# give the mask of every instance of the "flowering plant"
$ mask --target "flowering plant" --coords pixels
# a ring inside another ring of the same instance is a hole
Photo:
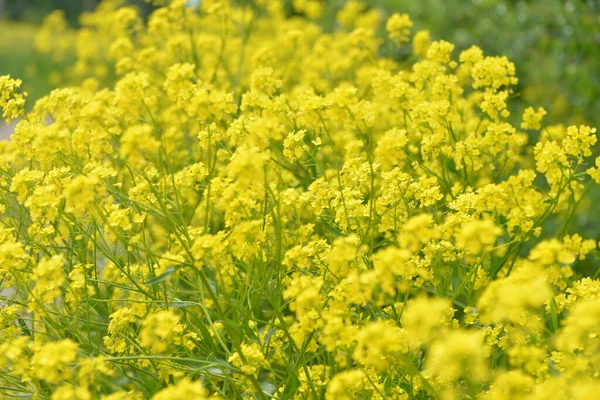
[[[600,160],[589,166],[596,130],[586,126],[543,125],[544,109],[528,108],[516,126],[510,122],[511,87],[517,83],[515,67],[506,57],[487,56],[475,46],[454,56],[451,42],[431,41],[426,30],[412,34],[408,15],[395,15],[383,22],[379,14],[352,0],[338,14],[338,28],[328,33],[317,23],[323,4],[314,0],[294,1],[302,16],[289,17],[279,1],[263,1],[245,8],[214,0],[191,7],[182,0],[164,1],[145,23],[134,9],[113,0],[84,16],[75,40],[78,59],[71,72],[82,83],[52,91],[27,111],[19,80],[0,77],[0,106],[5,119],[20,119],[10,142],[0,144],[1,223],[0,234],[0,390],[7,394],[56,399],[213,399],[217,398],[346,399],[471,398],[494,399],[588,399],[600,390],[600,280],[577,269],[578,261],[597,253],[597,243],[570,231],[590,185],[600,182]],[[379,55],[382,45],[405,46],[411,42],[413,57],[401,61]],[[47,47],[64,42],[43,40],[61,20],[58,13],[51,17],[38,42]]]

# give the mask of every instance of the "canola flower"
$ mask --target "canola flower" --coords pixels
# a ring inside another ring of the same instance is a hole
[[[98,400],[141,399],[508,399],[590,399],[600,391],[600,281],[578,269],[579,261],[597,254],[597,242],[573,232],[573,219],[586,205],[585,194],[600,181],[600,159],[590,160],[597,130],[586,126],[545,126],[543,108],[527,108],[518,125],[511,124],[509,104],[517,80],[515,66],[505,57],[487,56],[475,46],[457,54],[449,41],[432,41],[428,31],[414,32],[408,15],[393,15],[387,20],[358,1],[349,1],[339,13],[337,28],[329,33],[318,23],[324,8],[318,0],[293,1],[297,16],[287,16],[283,3],[263,0],[241,8],[223,0],[202,1],[199,6],[180,0],[152,2],[160,6],[145,22],[134,8],[116,0],[104,0],[95,12],[83,15],[80,30],[73,37],[58,12],[49,17],[37,43],[47,53],[74,48],[78,57],[70,72],[80,84],[54,90],[26,112],[19,79],[0,77],[0,103],[3,119],[20,119],[10,142],[0,143],[0,393],[5,397]],[[381,56],[381,46],[408,46],[414,55],[407,62]]]

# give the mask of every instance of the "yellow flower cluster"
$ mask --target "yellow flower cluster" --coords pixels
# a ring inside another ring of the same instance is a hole
[[[0,76],[0,109],[2,109],[2,117],[8,124],[13,119],[18,118],[23,112],[27,93],[18,93],[18,90],[23,82],[18,79],[12,79],[8,76]]]
[[[47,53],[75,50],[77,59],[70,73],[79,83],[52,91],[25,112],[25,94],[18,92],[20,81],[0,76],[0,105],[5,119],[19,119],[12,140],[0,143],[0,392],[9,396],[95,400],[144,399],[461,399],[591,399],[600,392],[600,288],[597,243],[576,233],[578,217],[588,204],[585,196],[600,178],[600,159],[590,162],[597,131],[587,126],[543,125],[544,109],[527,108],[521,118],[510,113],[510,98],[517,80],[514,65],[504,57],[488,57],[476,46],[456,54],[452,43],[431,40],[428,30],[411,35],[412,21],[405,15],[382,16],[359,1],[346,2],[332,31],[321,26],[322,2],[310,0],[249,2],[243,7],[226,0],[152,2],[159,7],[145,20],[122,0],[104,0],[95,12],[83,15],[78,33],[69,32],[59,13],[50,16],[37,45]],[[388,58],[381,49],[412,45],[412,56],[403,50]]]

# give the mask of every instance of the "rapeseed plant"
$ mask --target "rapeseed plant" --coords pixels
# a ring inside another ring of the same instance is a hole
[[[84,15],[74,45],[79,56],[71,72],[80,84],[54,90],[26,111],[20,80],[0,77],[0,105],[5,119],[20,119],[10,142],[0,143],[0,290],[0,391],[6,396],[59,399],[409,399],[444,398],[519,399],[589,399],[599,392],[600,280],[581,271],[577,262],[598,253],[596,241],[573,232],[572,223],[591,185],[600,182],[600,159],[590,161],[596,130],[586,126],[545,126],[543,108],[527,108],[518,126],[511,124],[509,107],[517,79],[515,66],[505,57],[486,56],[476,46],[456,55],[452,43],[431,40],[427,31],[414,33],[408,15],[394,15],[386,21],[355,0],[339,13],[338,28],[328,33],[317,23],[324,8],[318,0],[293,1],[301,16],[287,16],[283,3],[263,0],[241,8],[223,0],[203,1],[198,7],[181,0],[153,2],[160,6],[145,23],[134,9],[116,0],[105,0],[94,13]],[[410,46],[413,54],[406,61],[382,57],[381,46]],[[60,35],[65,26],[55,13],[41,33]],[[65,42],[41,37],[38,46],[65,49]]]

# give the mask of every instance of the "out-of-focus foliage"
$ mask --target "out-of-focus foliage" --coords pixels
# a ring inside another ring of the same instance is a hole
[[[53,89],[63,84],[74,83],[68,77],[71,72],[67,67],[73,63],[76,54],[74,28],[78,26],[82,15],[94,9],[100,0],[5,0],[4,8],[0,11],[0,75],[10,75],[23,80],[23,90],[29,93],[29,98],[34,100],[47,94]],[[50,35],[45,37],[46,42],[59,42],[53,44],[52,51],[43,51],[43,47],[38,42],[41,25],[45,20],[50,22],[53,30]],[[134,4],[140,11],[142,15],[147,15],[153,7],[149,4],[140,0],[131,0],[122,2]],[[57,47],[62,47],[62,51],[56,52]]]
[[[369,0],[368,4],[385,15],[401,11],[411,15],[417,29],[428,29],[433,39],[444,39],[453,42],[460,51],[475,43],[488,54],[506,54],[515,64],[521,79],[515,93],[522,101],[512,103],[523,108],[529,105],[542,105],[549,111],[548,122],[587,122],[598,126],[600,105],[600,18],[600,3],[596,0],[534,0],[528,1],[500,0]],[[56,84],[58,75],[51,75],[47,67],[57,68],[61,65],[44,65],[43,58],[36,59],[36,68],[31,68],[33,27],[0,24],[3,39],[0,43],[0,74],[9,74],[24,78],[31,85],[33,75],[41,94],[46,91],[48,79]],[[37,21],[54,9],[62,9],[67,23],[74,26],[83,10],[98,1],[46,0],[20,0],[8,3],[6,13],[7,17]],[[335,25],[335,13],[348,2],[344,0],[327,0],[322,24],[332,29]],[[139,1],[129,0],[142,8],[144,14],[150,11],[149,4]],[[15,43],[19,43],[17,53],[8,57],[7,48],[11,51]],[[287,12],[295,13],[293,1],[288,0]],[[238,4],[250,3],[250,0],[237,0]],[[32,72],[29,77],[23,72]]]
[[[64,81],[64,71],[68,63],[72,63],[72,56],[56,57],[40,54],[35,49],[35,41],[40,29],[37,25],[22,22],[0,21],[0,67],[0,75],[5,74],[20,78],[24,81],[23,89],[30,94],[30,98],[35,99],[47,94],[50,90]]]
[[[1,11],[4,15],[0,15],[0,19],[19,21],[25,21],[33,23],[40,23],[45,16],[55,10],[62,10],[65,14],[67,20],[72,25],[76,25],[79,17],[82,12],[91,11],[100,3],[100,0],[4,0],[4,7]],[[124,0],[123,3],[128,3],[136,5],[141,10],[144,15],[148,13],[152,7],[148,3],[141,0]]]
[[[561,121],[598,123],[600,106],[600,2],[596,0],[533,0],[527,1],[505,0],[371,0],[370,4],[385,13],[402,12],[410,14],[417,29],[428,29],[433,39],[450,40],[460,51],[475,43],[488,54],[505,55],[515,63],[520,79],[516,92],[522,97],[523,106],[534,104],[542,105],[549,110],[549,121]],[[336,0],[328,3],[332,9],[337,9],[347,1]]]
[[[2,18],[16,21],[39,22],[48,14],[54,10],[59,9],[63,10],[66,14],[67,18],[75,24],[79,14],[87,8],[93,8],[97,2],[96,0],[15,0],[4,0],[5,3]]]

